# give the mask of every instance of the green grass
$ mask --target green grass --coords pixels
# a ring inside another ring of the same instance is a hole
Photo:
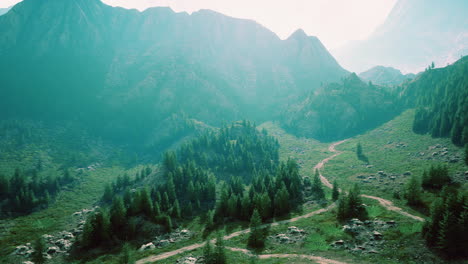
[[[279,153],[281,161],[291,158],[297,161],[301,168],[300,172],[302,175],[312,177],[314,173],[313,167],[320,161],[329,156],[332,155],[328,150],[329,143],[322,143],[313,139],[303,138],[299,138],[287,133],[275,123],[271,122],[267,122],[260,125],[259,129],[265,128],[271,136],[274,136],[279,141],[280,145]]]
[[[345,152],[325,165],[323,172],[324,175],[331,180],[337,180],[340,186],[345,188],[349,188],[356,182],[362,182],[356,176],[363,175],[367,176],[378,173],[376,171],[383,171],[390,173],[401,174],[393,181],[387,180],[383,183],[379,183],[375,181],[359,184],[363,193],[376,195],[382,197],[394,200],[392,195],[395,191],[400,192],[404,189],[404,185],[410,176],[401,176],[404,172],[408,171],[417,176],[421,176],[423,171],[433,165],[448,164],[437,160],[427,160],[423,158],[430,154],[428,147],[438,144],[448,147],[450,152],[459,154],[463,158],[462,149],[451,144],[450,139],[433,138],[429,135],[419,135],[412,132],[412,123],[414,119],[414,110],[408,110],[393,120],[377,128],[362,135],[357,136],[337,147],[337,149]],[[369,159],[372,168],[367,168],[364,163],[358,160],[355,153],[356,146],[359,141],[362,144],[364,153]],[[448,163],[450,174],[457,172],[467,171],[468,167],[461,161],[456,163]],[[397,142],[407,145],[407,147],[396,147]],[[419,156],[419,152],[424,152],[425,156]]]
[[[55,201],[46,209],[28,215],[10,219],[6,219],[0,222],[1,237],[0,238],[0,256],[5,256],[11,253],[15,246],[30,242],[36,237],[43,234],[48,234],[72,228],[71,223],[74,223],[73,213],[84,208],[90,208],[100,199],[105,185],[113,181],[119,175],[125,171],[121,168],[116,167],[112,168],[105,168],[90,172],[83,176],[79,181],[74,188],[66,188],[58,194]]]

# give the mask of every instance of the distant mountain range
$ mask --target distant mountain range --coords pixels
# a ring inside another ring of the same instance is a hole
[[[187,113],[193,118],[212,124],[244,118],[259,120],[271,119],[283,105],[309,90],[320,87],[321,83],[335,81],[348,74],[336,61],[317,38],[308,36],[300,29],[285,40],[281,40],[272,32],[253,21],[233,18],[208,10],[202,10],[191,14],[174,12],[168,8],[152,8],[142,12],[108,6],[97,0],[24,0],[0,18],[0,80],[2,86],[0,93],[0,115],[10,118],[15,117],[57,120],[79,120],[110,135],[126,135],[130,132],[138,138],[145,138],[145,133],[151,133],[158,123],[168,118],[174,113]]]
[[[346,69],[357,72],[361,72],[375,66],[380,65],[395,67],[405,72],[419,72],[424,70],[431,62],[435,62],[436,67],[442,67],[459,59],[463,55],[468,55],[468,7],[468,0],[452,0],[448,1],[432,0],[399,0],[384,23],[366,40],[354,42],[332,52]]]
[[[385,86],[394,86],[399,85],[406,81],[413,79],[417,75],[413,74],[407,74],[405,75],[401,73],[401,71],[391,67],[376,66],[364,72],[359,74],[360,78],[366,81],[370,81],[375,84]]]
[[[11,8],[0,8],[0,16],[8,12]]]
[[[0,8],[0,15],[2,15],[8,12],[11,8],[12,7],[7,7],[9,8]]]

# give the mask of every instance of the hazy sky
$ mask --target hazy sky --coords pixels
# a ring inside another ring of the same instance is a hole
[[[286,38],[298,28],[302,28],[309,35],[314,35],[319,37],[329,50],[338,47],[349,41],[366,38],[378,25],[382,24],[386,17],[397,0],[270,0],[103,0],[106,4],[131,8],[136,8],[142,10],[154,6],[169,6],[176,11],[186,11],[190,13],[202,9],[211,9],[235,17],[253,19],[276,33],[282,38]],[[21,0],[0,0],[0,7],[9,7]]]

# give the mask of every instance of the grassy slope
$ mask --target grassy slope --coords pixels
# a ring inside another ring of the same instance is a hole
[[[124,172],[123,168],[116,167],[111,168],[103,168],[85,174],[78,184],[73,188],[68,188],[60,192],[55,201],[46,209],[33,213],[29,215],[12,219],[7,219],[0,222],[0,245],[0,260],[10,263],[6,256],[13,251],[15,246],[29,242],[39,235],[46,234],[52,234],[58,231],[67,230],[70,228],[70,223],[74,223],[72,214],[84,208],[90,208],[99,200],[102,195],[105,185],[113,181],[116,177]]]
[[[439,165],[446,164],[449,168],[450,174],[453,175],[457,172],[466,172],[468,168],[462,161],[455,163],[449,163],[438,160],[425,160],[435,150],[429,150],[429,147],[438,144],[448,148],[449,153],[456,153],[463,158],[463,149],[455,146],[450,141],[450,139],[433,138],[429,135],[419,135],[412,132],[412,124],[414,117],[414,111],[410,110],[405,112],[393,120],[365,134],[357,136],[337,147],[337,149],[345,152],[329,162],[324,168],[323,172],[325,176],[331,180],[337,180],[338,184],[345,188],[349,187],[356,182],[360,182],[361,189],[363,193],[370,194],[393,200],[393,192],[404,190],[404,185],[411,176],[404,176],[403,173],[409,171],[416,176],[421,177],[423,171],[433,165]],[[378,171],[384,171],[388,174],[396,174],[395,180],[391,180],[389,177],[383,178],[383,182],[379,182],[379,178],[372,180],[368,183],[364,183],[357,176],[362,175],[366,176],[376,175]],[[355,152],[356,146],[359,141],[362,144],[364,152],[373,168],[367,168],[363,162],[357,159]],[[407,146],[405,147],[398,147],[399,142]],[[422,151],[425,156],[419,156]]]

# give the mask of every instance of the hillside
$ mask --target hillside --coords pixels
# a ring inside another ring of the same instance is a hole
[[[365,83],[358,78],[355,74],[352,74],[340,83],[332,83],[312,92],[298,105],[292,105],[284,115],[283,124],[290,131],[295,134],[325,141],[330,141],[344,138],[358,134],[375,127],[390,119],[397,114],[400,109],[396,103],[396,97],[391,93],[382,87],[377,86]]]
[[[422,71],[434,61],[437,67],[444,66],[457,60],[463,55],[467,55],[468,50],[467,37],[468,19],[465,15],[468,11],[468,3],[463,0],[446,1],[430,0],[399,0],[383,24],[374,31],[367,39],[354,42],[332,52],[344,67],[352,71],[360,72],[378,65],[390,66],[406,72],[417,72]]]
[[[412,74],[407,74],[405,75],[401,73],[401,71],[391,67],[376,66],[366,71],[359,74],[358,76],[365,81],[370,81],[374,84],[385,86],[396,86],[401,84],[406,81],[414,79],[416,75]]]
[[[5,88],[0,91],[2,117],[31,118],[37,120],[77,120],[94,135],[103,136],[116,142],[140,146],[144,145],[150,134],[156,133],[157,124],[176,113],[189,113],[189,117],[202,121],[210,125],[219,125],[224,121],[238,120],[245,117],[256,120],[270,119],[277,115],[282,106],[306,90],[317,87],[323,82],[335,81],[347,73],[328,52],[317,38],[307,36],[300,31],[283,41],[270,31],[253,21],[232,18],[209,10],[201,10],[192,14],[174,12],[168,8],[152,8],[143,12],[110,7],[97,0],[50,1],[26,0],[13,7],[10,13],[0,17],[0,69],[3,73],[0,78]],[[128,134],[136,135],[129,139]]]
[[[429,68],[422,74],[413,81],[407,83],[400,88],[400,96],[402,101],[407,105],[411,107],[418,107],[413,127],[414,131],[418,133],[429,133],[434,137],[450,137],[453,143],[461,147],[468,142],[468,57],[466,56],[454,64],[440,69]]]

